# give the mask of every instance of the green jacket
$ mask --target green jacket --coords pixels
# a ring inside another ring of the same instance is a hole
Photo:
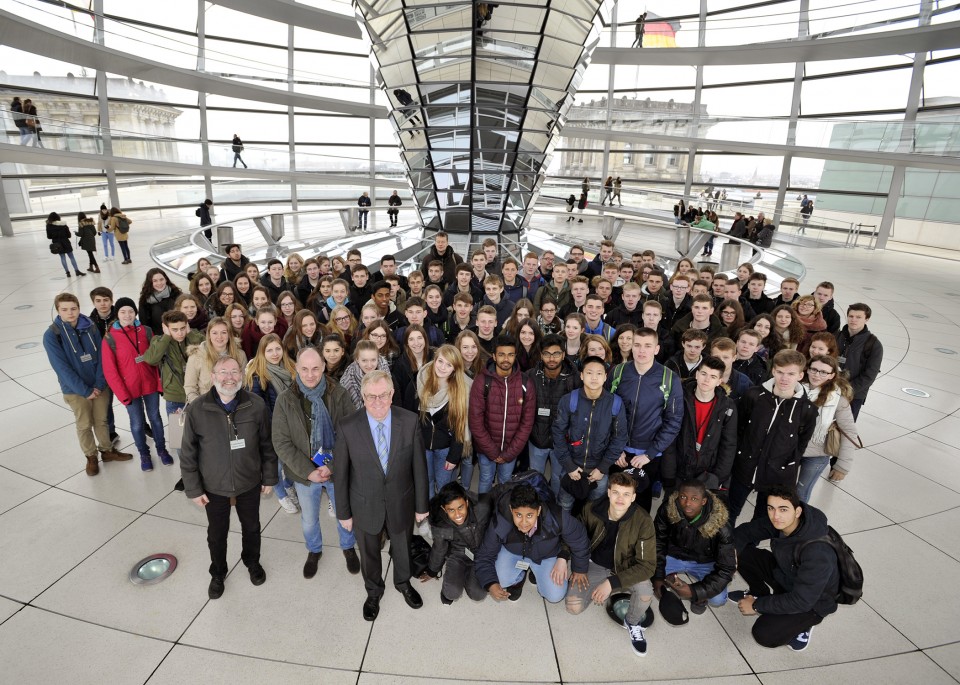
[[[608,578],[613,589],[627,588],[652,578],[656,569],[656,536],[652,518],[641,508],[634,503],[627,514],[621,519],[614,552],[614,562],[613,575]],[[604,521],[605,513],[609,506],[609,499],[605,496],[597,500],[588,502],[584,507],[581,517],[591,541],[590,547],[591,552],[600,544],[606,533]],[[600,517],[592,512],[594,508],[603,513]]]
[[[144,361],[152,366],[159,367],[163,392],[163,397],[166,401],[183,403],[187,402],[184,386],[184,380],[187,357],[186,349],[188,345],[196,345],[204,341],[204,334],[198,331],[191,330],[184,341],[180,343],[175,342],[169,335],[153,336],[149,347],[144,354]]]
[[[272,423],[273,445],[288,477],[299,483],[309,485],[308,475],[317,468],[311,459],[313,452],[310,447],[310,426],[311,406],[295,382],[278,396],[274,408]],[[327,387],[324,396],[324,402],[336,430],[341,420],[357,411],[347,392],[328,375],[326,379]]]
[[[564,283],[562,288],[558,291],[552,281],[549,282],[537,289],[534,300],[534,305],[538,312],[545,297],[549,297],[556,301],[558,312],[571,302],[571,296],[569,280]]]

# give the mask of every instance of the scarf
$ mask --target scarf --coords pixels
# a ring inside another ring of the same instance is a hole
[[[813,315],[806,317],[797,314],[797,317],[807,332],[812,333],[823,331],[827,329],[827,325],[824,318],[820,312],[815,312]]]
[[[827,433],[831,425],[834,423],[836,411],[838,407],[841,394],[839,389],[835,388],[822,407],[819,407],[818,419],[813,436],[810,443],[821,446],[825,443]],[[813,388],[805,384],[804,386],[807,390],[808,399],[815,404],[820,392],[820,388]]]
[[[326,453],[332,453],[335,439],[335,434],[332,420],[322,399],[326,389],[326,377],[322,376],[319,384],[314,389],[308,389],[297,375],[296,382],[301,393],[310,401],[312,409],[311,416],[311,428],[310,443],[311,451],[315,453],[318,449]]]
[[[432,415],[444,407],[449,401],[448,391],[446,385],[440,387],[436,393],[428,398],[424,398],[424,388],[427,374],[432,371],[432,363],[423,366],[417,374],[417,394],[420,399],[421,407],[428,413]]]
[[[273,385],[277,394],[278,395],[292,385],[292,374],[282,365],[278,364],[274,364],[267,362],[267,374],[269,378],[269,382]]]
[[[170,284],[168,283],[161,292],[154,291],[147,297],[146,302],[152,304],[157,304],[166,299],[170,298],[171,294]]]

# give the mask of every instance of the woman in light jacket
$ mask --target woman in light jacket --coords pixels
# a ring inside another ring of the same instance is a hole
[[[128,245],[129,227],[132,222],[117,206],[110,209],[110,217],[108,225],[109,229],[115,236],[120,245],[120,247],[124,260],[121,264],[131,264],[132,262]]]
[[[110,214],[109,210],[105,204],[101,204],[97,220],[97,232],[101,237],[104,253],[104,261],[111,261],[115,260],[116,245],[115,244],[115,237],[113,231],[110,227]]]
[[[856,423],[850,408],[853,392],[849,382],[843,377],[836,358],[828,356],[814,356],[807,367],[807,381],[803,384],[808,396],[818,409],[819,413],[815,430],[803,455],[798,478],[797,491],[801,501],[807,502],[820,475],[830,462],[832,457],[826,455],[824,445],[830,425],[836,422],[841,432],[839,453],[828,477],[833,483],[843,480],[852,467],[853,453],[860,443]]]

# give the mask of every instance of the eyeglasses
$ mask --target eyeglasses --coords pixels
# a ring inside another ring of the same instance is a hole
[[[808,369],[808,374],[810,375],[827,376],[832,374],[835,372],[831,369],[825,370],[821,369],[813,368],[812,367]]]
[[[557,358],[564,356],[564,351],[558,351],[556,352],[542,352],[541,355],[542,357]]]
[[[393,394],[392,390],[384,393],[376,395],[369,394],[365,394],[364,397],[365,401],[372,403],[378,403],[389,402],[391,399]]]
[[[339,322],[347,322],[351,319],[349,315],[343,315],[341,316],[335,317],[334,321]]]
[[[240,377],[242,373],[238,370],[234,371],[226,370],[219,371],[215,371],[215,375],[220,378],[227,378]]]
[[[370,333],[369,336],[370,339],[381,340],[385,340],[387,336],[383,333],[381,332],[377,332],[375,333]]]

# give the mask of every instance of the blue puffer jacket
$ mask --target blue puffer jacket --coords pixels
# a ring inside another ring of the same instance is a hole
[[[588,399],[581,388],[572,392],[579,394],[575,413],[570,412],[571,393],[563,396],[557,405],[557,416],[553,426],[553,438],[554,452],[565,473],[571,473],[578,467],[583,468],[585,474],[596,468],[606,474],[627,445],[627,423],[622,403],[617,415],[613,415],[614,395],[604,390],[596,400]]]
[[[106,386],[100,355],[101,337],[95,324],[86,316],[81,314],[75,327],[65,324],[59,315],[44,333],[43,344],[50,362],[57,376],[63,394],[74,394],[87,397],[96,389],[103,390]]]
[[[633,363],[624,364],[619,384],[616,393],[622,398],[627,419],[628,451],[635,454],[645,454],[652,459],[660,455],[673,443],[680,430],[683,414],[682,382],[678,377],[655,361],[651,368],[641,377]],[[609,376],[606,386],[608,390],[617,372],[616,366]],[[668,399],[664,401],[665,385],[670,385]]]

